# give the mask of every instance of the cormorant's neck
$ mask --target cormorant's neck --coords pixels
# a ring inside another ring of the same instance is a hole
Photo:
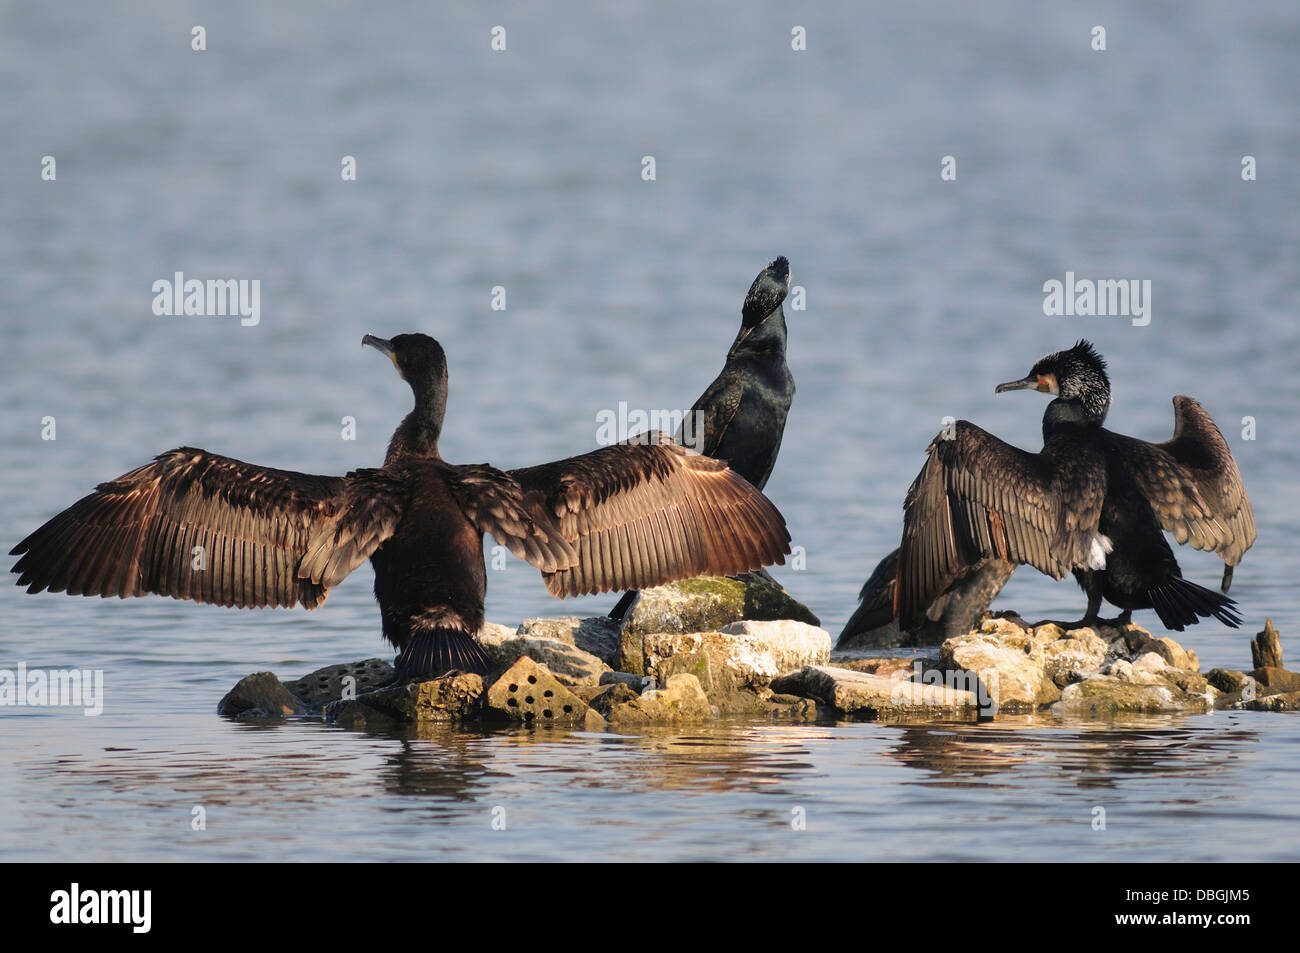
[[[783,310],[779,305],[773,312],[751,329],[742,327],[728,353],[728,362],[738,356],[775,354],[783,356],[785,352],[787,331]]]
[[[1048,404],[1043,417],[1042,427],[1044,440],[1052,433],[1067,429],[1096,428],[1103,424],[1109,407],[1108,394],[1104,401],[1057,397]]]
[[[415,456],[427,458],[439,458],[438,443],[445,415],[447,395],[447,382],[445,372],[440,378],[411,383],[415,398],[415,407],[403,420],[394,433],[387,452],[386,464],[404,456]]]

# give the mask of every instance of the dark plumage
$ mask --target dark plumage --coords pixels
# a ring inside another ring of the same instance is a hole
[[[787,330],[782,305],[789,289],[791,274],[788,260],[783,255],[770,262],[754,279],[742,305],[742,325],[728,352],[724,368],[693,405],[675,439],[712,458],[724,461],[756,488],[763,489],[773,469],[781,445],[785,423],[796,388],[786,361]],[[636,599],[637,591],[627,592],[609,615],[622,620]]]
[[[968,422],[959,420],[949,440],[942,434],[929,446],[927,462],[907,493],[903,535],[898,557],[895,610],[903,629],[921,625],[935,600],[982,561],[991,557],[1029,564],[1058,580],[1073,572],[1089,597],[1084,623],[1095,624],[1102,597],[1123,609],[1119,622],[1127,622],[1132,609],[1153,607],[1166,627],[1177,631],[1209,615],[1232,627],[1240,622],[1230,598],[1185,580],[1161,529],[1196,548],[1217,552],[1226,564],[1222,588],[1226,592],[1233,568],[1256,539],[1253,513],[1232,454],[1209,416],[1192,397],[1175,396],[1175,433],[1170,440],[1156,445],[1102,428],[1111,399],[1104,361],[1086,340],[1071,348],[1042,358],[1023,379],[999,385],[997,391],[1034,389],[1056,395],[1043,414],[1043,450],[1035,455],[1015,448]]]
[[[696,575],[742,572],[780,561],[790,546],[783,518],[765,497],[722,463],[688,451],[656,433],[646,444],[622,444],[536,467],[505,471],[486,465],[453,465],[442,460],[437,449],[447,401],[446,359],[439,343],[424,334],[405,334],[388,341],[367,335],[363,341],[388,355],[415,394],[415,405],[392,437],[383,467],[330,478],[262,467],[190,448],[174,450],[98,489],[40,527],[12,550],[19,586],[85,595],[140,596],[151,593],[227,606],[318,606],[332,588],[368,558],[373,563],[384,636],[400,650],[399,678],[432,677],[454,668],[484,673],[488,660],[472,637],[482,625],[486,581],[482,545],[484,532],[540,570],[554,596],[589,594],[632,586],[646,587]]]
[[[952,583],[927,608],[924,619],[901,640],[896,627],[887,633],[888,639],[874,642],[871,635],[895,621],[895,591],[899,550],[895,549],[880,561],[860,591],[858,607],[846,623],[837,640],[836,648],[853,648],[861,645],[900,644],[933,645],[951,637],[970,632],[1010,577],[1015,567],[1010,561],[994,557],[981,560]]]

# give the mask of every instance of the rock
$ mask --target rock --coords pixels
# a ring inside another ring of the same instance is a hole
[[[524,620],[515,634],[520,637],[546,638],[566,642],[593,656],[610,665],[618,657],[621,644],[620,626],[617,622],[605,616],[586,617],[569,616],[557,618],[539,618]]]
[[[292,694],[288,690],[272,672],[262,672],[249,675],[239,681],[219,702],[217,710],[220,715],[228,717],[259,717],[280,718],[291,715],[303,714],[306,710],[302,702]]]
[[[345,727],[355,727],[411,723],[444,723],[468,721],[478,716],[482,706],[483,682],[478,674],[458,673],[451,676],[414,683],[392,685],[348,699],[333,702],[325,707],[326,719]]]
[[[830,664],[836,667],[889,677],[901,677],[910,679],[927,665],[928,659],[920,656],[905,657],[846,658],[832,656]]]
[[[485,648],[493,662],[491,675],[502,673],[522,657],[526,656],[543,665],[560,681],[567,685],[598,685],[603,672],[609,671],[609,667],[598,658],[582,650],[571,643],[545,637],[515,637],[504,640],[495,646]]]
[[[645,692],[638,699],[643,709],[649,711],[654,721],[703,721],[714,717],[713,708],[698,679],[688,673],[670,676],[664,688]]]
[[[645,676],[627,672],[613,671],[606,671],[601,673],[599,684],[603,686],[618,683],[624,684],[638,694],[645,685],[646,681]]]
[[[1110,650],[1110,644],[1097,635],[1093,629],[1084,628],[1070,631],[1055,641],[1047,643],[1044,647],[1044,669],[1046,674],[1059,688],[1083,680],[1099,673]]]
[[[1207,673],[1207,681],[1221,692],[1230,693],[1240,693],[1245,685],[1246,675],[1242,672],[1220,668],[1216,668]]]
[[[1185,649],[1171,638],[1165,637],[1149,637],[1133,647],[1130,651],[1138,653],[1153,652],[1159,655],[1166,663],[1172,667],[1194,672],[1199,672],[1199,661],[1195,652]]]
[[[638,671],[627,666],[638,637],[656,633],[685,633],[715,631],[730,623],[745,620],[765,621],[791,619],[817,626],[819,621],[816,616],[779,586],[751,574],[739,579],[723,577],[701,577],[645,590],[623,625],[623,642],[618,668],[629,671]]]
[[[1266,667],[1256,668],[1249,673],[1264,690],[1259,693],[1263,696],[1285,692],[1293,692],[1300,691],[1300,673],[1293,672],[1279,667]]]
[[[485,622],[474,637],[490,655],[493,647],[498,646],[504,641],[514,638],[517,634],[517,630],[497,623]]]
[[[691,674],[703,688],[711,702],[727,713],[766,713],[765,707],[755,693],[764,688],[780,673],[769,649],[758,639],[748,634],[731,634],[713,631],[692,633],[655,633],[644,637],[645,673],[659,685],[666,685],[676,674]]]
[[[487,706],[489,711],[499,717],[533,726],[542,725],[560,725],[598,730],[605,726],[605,720],[577,695],[562,683],[543,665],[526,656],[517,660],[487,691]]]
[[[1264,630],[1257,634],[1251,644],[1252,662],[1252,668],[1256,669],[1267,668],[1283,668],[1283,660],[1280,636],[1273,626],[1271,618],[1267,618]]]
[[[814,665],[828,664],[831,641],[829,633],[825,630],[802,621],[786,619],[765,621],[747,620],[727,624],[720,629],[723,634],[748,636],[758,640],[769,652],[779,673]]]
[[[823,712],[815,700],[788,695],[775,695],[766,700],[772,719],[799,722],[815,721],[822,717],[833,717],[833,712],[829,711]]]
[[[975,721],[979,714],[979,700],[974,692],[940,684],[926,684],[830,666],[809,666],[799,672],[783,676],[772,683],[773,692],[811,697],[833,708],[842,715],[884,721]]]
[[[326,666],[310,673],[294,681],[284,683],[286,689],[299,699],[307,709],[320,713],[331,702],[341,699],[347,687],[352,698],[393,683],[395,676],[395,671],[392,665],[380,658],[370,658],[363,661]]]
[[[830,637],[825,630],[794,620],[757,621],[747,620],[726,626],[726,630],[688,633],[652,633],[642,638],[646,675],[662,686],[675,674],[690,674],[696,677],[712,703],[727,713],[767,714],[766,704],[756,693],[766,688],[770,680],[782,672],[815,664],[823,664],[829,659]]]
[[[1011,713],[1032,712],[1059,699],[1062,692],[1047,670],[1047,647],[1061,630],[1055,626],[1042,626],[1036,639],[1034,630],[1027,630],[1006,619],[990,619],[985,621],[980,632],[948,639],[941,648],[939,666],[945,672],[962,670],[976,675],[999,711]],[[1068,657],[1057,665],[1057,670],[1067,670],[1072,658]],[[1071,650],[1085,651],[1088,643],[1084,643],[1085,649],[1072,645]]]
[[[1109,717],[1122,713],[1162,713],[1205,712],[1212,706],[1208,695],[1188,693],[1170,682],[1131,681],[1109,675],[1098,675],[1086,680],[1068,685],[1052,710],[1067,714]],[[1143,658],[1155,657],[1161,664],[1166,664],[1153,653],[1147,653]]]
[[[592,700],[593,710],[603,715],[613,727],[643,727],[710,720],[716,715],[698,680],[693,675],[679,674],[671,677],[664,688],[648,691],[641,696],[623,683],[610,684]]]
[[[1231,707],[1247,710],[1280,712],[1285,711],[1300,711],[1300,692],[1285,692],[1247,700],[1243,698]]]

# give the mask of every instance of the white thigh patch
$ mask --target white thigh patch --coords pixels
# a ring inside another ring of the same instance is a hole
[[[1110,538],[1102,534],[1097,534],[1092,538],[1088,561],[1088,568],[1092,570],[1103,570],[1106,566],[1106,557],[1112,550],[1113,544]]]

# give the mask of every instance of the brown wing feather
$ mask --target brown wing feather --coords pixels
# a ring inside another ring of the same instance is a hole
[[[379,471],[360,470],[343,477],[318,476],[261,467],[192,448],[180,448],[109,482],[48,521],[10,551],[21,557],[12,569],[29,592],[64,591],[71,595],[140,596],[150,593],[240,608],[272,606],[315,608],[330,589],[364,561],[391,534],[400,516],[406,490]]]
[[[573,565],[577,558],[575,550],[549,516],[526,500],[524,490],[512,475],[486,464],[476,465],[446,465],[447,483],[466,517],[482,531],[490,534],[513,554],[545,572],[551,572]]]
[[[624,443],[542,466],[510,471],[535,513],[552,519],[576,552],[574,564],[542,572],[549,591],[555,596],[571,596],[631,588],[642,589],[693,576],[733,574],[782,563],[791,541],[782,516],[767,499],[723,463],[694,453],[653,432],[646,443]]]
[[[913,628],[924,622],[926,609],[953,583],[989,556],[1031,565],[1058,580],[1086,560],[1099,523],[1103,488],[1089,467],[1055,468],[1041,456],[1009,445],[971,423],[958,420],[952,440],[940,435],[929,445],[927,461],[907,493],[894,596],[895,611],[903,628]]]
[[[1238,468],[1224,437],[1202,406],[1190,396],[1174,396],[1175,430],[1171,440],[1158,444],[1106,431],[1117,451],[1114,457],[1124,467],[1151,504],[1159,523],[1179,542],[1219,554],[1229,567],[1235,566],[1257,538],[1253,511]]]

